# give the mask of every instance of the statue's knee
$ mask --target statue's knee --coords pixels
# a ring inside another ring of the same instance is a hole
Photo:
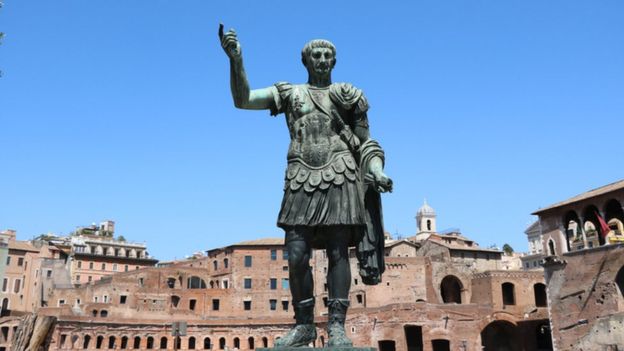
[[[309,268],[309,257],[306,252],[298,250],[294,250],[289,252],[288,262],[290,268],[298,271]]]

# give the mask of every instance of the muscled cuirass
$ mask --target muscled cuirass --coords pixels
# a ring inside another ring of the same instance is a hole
[[[293,87],[289,102],[289,107],[286,113],[291,139],[288,154],[288,159],[293,160],[297,159],[313,167],[320,167],[326,165],[336,153],[348,151],[348,147],[340,137],[340,129],[344,122],[336,120],[341,117],[329,96],[329,88],[317,88],[302,85]]]
[[[358,178],[356,162],[347,144],[341,137],[340,133],[343,128],[349,128],[340,114],[340,110],[334,103],[330,97],[328,88],[316,88],[305,85],[297,85],[292,87],[292,91],[287,102],[286,116],[291,139],[288,154],[288,168],[286,174],[286,186],[295,191],[301,188],[309,192],[319,189],[326,189],[332,184],[339,187],[346,181],[354,182]]]

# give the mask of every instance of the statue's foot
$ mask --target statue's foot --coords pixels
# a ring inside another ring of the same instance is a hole
[[[316,328],[314,324],[299,324],[293,328],[281,338],[275,341],[275,347],[296,347],[305,346],[309,344],[315,340],[317,335]]]
[[[328,343],[328,347],[352,347],[353,345],[352,341],[346,336],[344,329],[344,325],[339,323],[334,323],[329,326],[328,329],[329,338]]]

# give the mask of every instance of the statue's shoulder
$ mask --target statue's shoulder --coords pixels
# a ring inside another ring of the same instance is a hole
[[[275,88],[276,88],[280,98],[283,100],[287,100],[290,96],[292,93],[293,87],[294,85],[288,82],[279,82],[274,84]]]
[[[362,90],[349,83],[332,83],[330,87],[330,96],[332,100],[346,110],[351,110],[355,108],[357,112],[366,112],[369,106]]]

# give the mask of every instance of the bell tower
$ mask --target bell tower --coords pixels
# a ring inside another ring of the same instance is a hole
[[[428,205],[426,199],[425,199],[422,207],[418,211],[416,216],[417,226],[417,234],[426,233],[436,233],[436,214],[433,208]]]

